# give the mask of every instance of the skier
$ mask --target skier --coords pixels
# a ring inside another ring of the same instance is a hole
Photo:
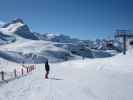
[[[45,79],[48,79],[48,76],[50,68],[48,61],[48,59],[45,63],[45,71],[46,69]]]

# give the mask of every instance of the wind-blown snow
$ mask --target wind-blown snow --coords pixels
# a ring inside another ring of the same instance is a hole
[[[6,84],[1,85],[0,90],[0,100],[53,100],[132,100],[133,98],[132,91],[133,93],[133,77],[132,79],[133,73],[133,61],[132,63],[133,56],[133,52],[129,51],[124,57],[122,54],[115,56],[111,58],[101,59],[93,59],[77,60],[60,63],[50,64],[51,68],[49,79],[47,80],[44,79],[45,70],[44,72],[44,65],[37,65],[37,70],[33,73],[32,73],[28,76],[13,81]]]

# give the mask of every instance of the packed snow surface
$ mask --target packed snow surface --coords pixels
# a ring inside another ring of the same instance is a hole
[[[59,63],[50,63],[51,70],[50,73],[49,78],[48,80],[44,79],[45,69],[43,64],[37,65],[37,69],[33,72],[28,75],[10,82],[9,83],[1,84],[0,87],[0,100],[132,100],[133,98],[132,91],[133,93],[133,61],[132,63],[133,56],[133,52],[129,51],[125,56],[121,54],[118,55],[111,58],[98,59],[94,59],[76,60]],[[11,63],[10,64],[10,68],[13,67]]]

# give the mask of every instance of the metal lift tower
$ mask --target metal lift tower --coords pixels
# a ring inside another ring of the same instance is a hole
[[[133,33],[128,30],[117,30],[116,33],[115,37],[118,38],[122,38],[123,40],[123,53],[125,56],[126,52],[126,47],[127,49],[126,44],[127,38],[133,37]]]

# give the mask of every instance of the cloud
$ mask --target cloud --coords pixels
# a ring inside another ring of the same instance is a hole
[[[6,24],[5,23],[5,22],[0,20],[0,25]]]

